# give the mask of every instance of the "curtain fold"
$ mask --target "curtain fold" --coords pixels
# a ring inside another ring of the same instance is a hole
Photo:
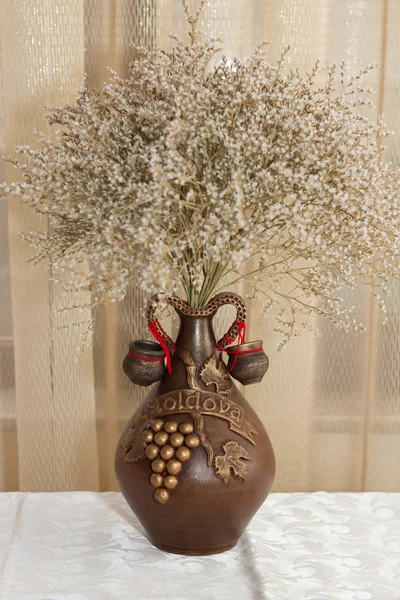
[[[54,328],[73,322],[77,315],[56,312],[64,299],[60,289],[53,283],[45,261],[34,267],[26,262],[32,251],[18,236],[18,232],[46,228],[48,223],[11,198],[0,211],[0,490],[116,489],[113,461],[114,448],[122,427],[147,392],[132,385],[120,367],[129,341],[147,336],[143,311],[146,300],[133,283],[124,302],[102,307],[93,349],[87,350],[83,363],[76,363],[79,330]],[[315,322],[322,331],[321,339],[305,334],[276,355],[272,317],[262,317],[258,300],[249,301],[248,339],[263,339],[271,366],[262,384],[242,390],[264,422],[276,449],[278,470],[274,491],[310,491],[319,489],[351,491],[373,490],[400,491],[400,284],[394,284],[388,304],[388,325],[382,326],[368,291],[359,290],[351,296],[368,330],[366,334],[344,334],[325,322]],[[0,133],[2,153],[11,154],[15,144],[35,144],[34,128],[48,133],[42,106],[72,101],[87,72],[90,85],[98,87],[108,78],[107,64],[123,76],[135,52],[129,42],[151,47],[171,48],[170,32],[185,39],[185,23],[178,0],[3,0],[0,27]],[[398,164],[400,148],[400,57],[399,48],[400,4],[395,0],[208,0],[199,25],[206,36],[223,38],[225,54],[246,58],[260,40],[270,39],[270,60],[275,60],[286,46],[290,44],[289,65],[306,70],[318,58],[325,64],[345,59],[353,73],[370,63],[380,61],[382,68],[369,73],[367,83],[376,90],[374,119],[383,114],[394,133],[386,151],[388,158]],[[232,316],[228,308],[216,318],[216,329],[222,333]],[[176,331],[176,321],[165,321],[167,331]],[[3,164],[5,177],[11,179],[16,174]],[[243,285],[238,292],[245,296],[249,291]],[[190,9],[195,9],[200,2],[191,0]]]
[[[56,313],[63,297],[60,288],[51,282],[51,274],[45,261],[33,267],[26,262],[32,251],[18,234],[34,229],[45,230],[48,226],[47,220],[36,215],[27,207],[10,198],[8,204],[9,246],[12,302],[18,444],[19,486],[21,490],[99,489],[98,472],[93,369],[91,353],[87,353],[81,366],[76,364],[79,331],[73,328],[63,331],[55,328],[76,320],[77,315]],[[43,107],[72,101],[83,78],[83,3],[79,0],[74,0],[68,3],[58,0],[49,2],[4,2],[2,8],[1,33],[1,59],[3,114],[3,141],[5,154],[11,155],[16,144],[37,143],[32,130],[48,132]],[[15,176],[12,167],[6,166],[9,181]]]

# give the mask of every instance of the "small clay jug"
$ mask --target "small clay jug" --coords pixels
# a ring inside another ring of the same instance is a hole
[[[165,371],[165,363],[164,365],[165,355],[159,343],[146,340],[137,340],[129,344],[129,350],[123,362],[123,369],[133,383],[137,385],[146,386],[150,385],[162,379]]]
[[[240,344],[242,345],[230,346],[226,350],[229,357],[228,364],[228,368],[231,376],[243,385],[248,385],[261,382],[269,366],[269,360],[263,349],[263,344],[262,339],[250,342]]]
[[[167,336],[154,316],[154,306],[150,303],[147,314],[150,328],[166,354],[167,368],[161,380],[154,385],[125,428],[118,443],[115,459],[116,474],[122,493],[146,531],[150,542],[160,549],[168,552],[190,555],[206,555],[226,551],[234,546],[250,521],[269,493],[275,475],[275,459],[271,443],[263,424],[234,383],[221,356],[221,351],[234,341],[246,315],[246,309],[242,299],[236,294],[223,293],[216,296],[203,308],[191,309],[185,301],[172,296],[168,300],[180,316],[180,329],[175,343]],[[237,310],[237,318],[226,335],[216,343],[211,320],[223,304],[233,304]]]

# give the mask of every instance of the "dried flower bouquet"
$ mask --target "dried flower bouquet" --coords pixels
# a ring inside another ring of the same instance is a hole
[[[66,291],[90,290],[94,308],[105,300],[121,300],[133,281],[147,293],[174,292],[182,285],[190,307],[203,306],[224,280],[224,289],[244,279],[252,285],[256,294],[265,297],[265,310],[278,305],[277,328],[284,344],[304,321],[303,315],[320,314],[345,330],[361,327],[341,296],[340,288],[353,287],[360,281],[370,286],[382,307],[389,280],[399,274],[399,172],[382,160],[382,140],[388,133],[382,122],[374,123],[356,112],[370,90],[359,83],[374,64],[355,76],[347,76],[344,63],[323,70],[318,63],[306,75],[285,68],[285,51],[276,65],[268,63],[266,44],[259,45],[248,60],[222,58],[214,68],[209,65],[220,49],[218,40],[196,42],[198,14],[191,16],[183,2],[191,28],[191,45],[178,41],[170,52],[139,49],[126,80],[112,72],[112,81],[100,93],[83,86],[74,105],[51,109],[47,120],[57,128],[55,144],[41,136],[41,148],[19,147],[28,164],[15,163],[21,174],[20,181],[4,188],[50,220],[48,233],[32,232],[24,236],[37,249],[33,261],[47,258]],[[317,85],[321,73],[325,74],[325,84]],[[88,266],[84,276],[81,262]]]

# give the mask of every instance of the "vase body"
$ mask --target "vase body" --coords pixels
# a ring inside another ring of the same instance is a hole
[[[254,515],[269,493],[275,475],[275,460],[272,446],[264,426],[244,397],[234,384],[223,361],[219,360],[212,324],[213,315],[197,316],[180,314],[181,323],[171,364],[172,374],[166,371],[161,381],[155,384],[123,431],[116,451],[115,466],[118,483],[125,498],[143,526],[152,544],[165,551],[190,555],[204,555],[222,552],[233,547]],[[173,439],[171,433],[159,435],[161,453],[163,443],[170,448],[173,441],[189,447],[189,452],[175,447],[170,451],[176,453],[173,462],[163,461],[159,453],[155,462],[153,448],[146,448],[159,428],[164,432],[164,426],[171,431],[178,430]],[[164,489],[162,482],[169,473],[176,474],[174,489]],[[179,435],[179,429],[193,433],[183,441]],[[178,456],[185,459],[176,466]]]

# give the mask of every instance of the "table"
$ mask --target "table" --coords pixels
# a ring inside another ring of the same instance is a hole
[[[151,600],[400,600],[400,494],[380,493],[352,494],[348,493],[272,494],[258,513],[236,547],[228,552],[210,557],[187,557],[163,553],[149,544],[141,527],[119,493],[66,492],[62,493],[0,493],[0,600],[7,600]]]

